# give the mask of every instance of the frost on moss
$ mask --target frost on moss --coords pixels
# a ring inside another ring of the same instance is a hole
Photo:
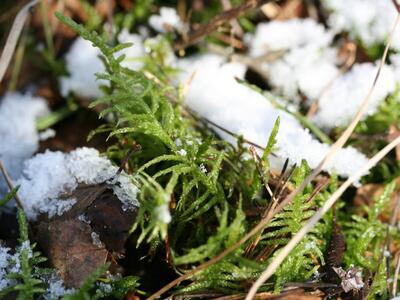
[[[306,159],[311,168],[315,168],[327,153],[329,149],[329,145],[321,143],[314,138],[309,132],[302,127],[294,117],[283,111],[276,108],[262,95],[251,88],[237,82],[234,77],[243,79],[246,67],[237,63],[225,63],[223,58],[213,55],[205,55],[182,60],[179,63],[180,68],[186,71],[180,76],[183,83],[194,73],[194,76],[189,85],[185,100],[186,104],[202,116],[235,133],[243,136],[247,139],[264,147],[273,128],[275,121],[279,115],[281,119],[280,129],[277,136],[277,148],[275,152],[278,156],[278,160],[271,158],[276,167],[280,167],[287,157],[293,163],[300,163],[302,159]],[[365,164],[367,160],[365,156],[353,148],[349,147],[339,151],[325,169],[327,171],[334,171],[343,176],[348,176]],[[216,129],[222,137],[231,143],[236,145],[236,139],[226,133]]]
[[[107,181],[115,177],[118,168],[111,163],[108,159],[100,156],[97,150],[89,148],[79,148],[69,153],[55,152],[47,151],[42,154],[38,154],[32,158],[26,161],[22,177],[16,183],[20,185],[19,194],[22,199],[25,211],[29,219],[34,220],[41,214],[47,214],[50,218],[54,216],[61,215],[72,207],[76,200],[72,198],[65,199],[65,195],[67,195],[77,188],[78,184],[99,184]],[[130,208],[138,205],[137,197],[138,189],[126,174],[122,173],[112,183],[113,191],[124,205],[126,209]]]

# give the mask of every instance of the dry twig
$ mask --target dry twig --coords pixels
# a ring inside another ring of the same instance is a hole
[[[0,83],[3,78],[8,67],[15,50],[17,43],[25,22],[28,16],[30,8],[37,4],[40,0],[32,0],[21,9],[17,15],[12,26],[4,47],[2,54],[0,58]]]

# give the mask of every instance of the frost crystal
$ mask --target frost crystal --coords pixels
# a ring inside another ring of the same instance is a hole
[[[37,151],[39,144],[39,136],[36,129],[36,119],[41,116],[46,115],[49,111],[46,103],[44,99],[27,94],[13,93],[7,93],[0,101],[0,159],[4,164],[12,179],[17,179],[21,174],[24,160],[29,158]],[[1,176],[0,183],[0,196],[6,186]]]
[[[377,44],[383,44],[386,40],[395,22],[397,12],[391,0],[350,0],[322,0],[324,6],[332,12],[328,20],[329,25],[337,32],[342,31],[349,32],[352,37],[361,40],[366,47],[372,47]],[[393,36],[392,48],[400,49],[400,27]]]
[[[72,294],[75,290],[76,289],[69,289],[65,288],[64,283],[60,278],[54,274],[52,274],[50,278],[46,280],[48,284],[48,287],[46,291],[46,294],[42,295],[45,300],[49,300],[58,299],[66,295]]]
[[[20,186],[19,194],[24,202],[24,208],[28,218],[34,221],[39,214],[47,213],[50,218],[57,215],[61,215],[72,207],[76,200],[64,197],[77,187],[79,183],[88,184],[97,184],[102,183],[110,179],[115,175],[118,168],[114,166],[108,159],[100,156],[97,150],[89,148],[79,148],[69,153],[47,151],[42,154],[38,154],[32,158],[26,161],[23,175],[17,182]],[[138,205],[137,197],[138,189],[127,175],[123,173],[111,184],[114,192],[122,203],[124,208],[128,209]]]
[[[287,157],[293,163],[300,163],[301,159],[306,159],[311,168],[315,168],[325,156],[329,149],[329,145],[321,143],[314,138],[309,132],[302,127],[296,119],[287,113],[273,107],[271,103],[262,95],[250,88],[237,82],[234,77],[244,78],[245,66],[237,63],[224,63],[224,59],[215,55],[204,55],[178,61],[180,69],[188,71],[181,76],[181,82],[185,83],[192,74],[194,75],[185,98],[185,103],[196,112],[223,127],[237,134],[242,135],[247,139],[265,147],[278,115],[281,119],[281,123],[277,138],[277,148],[278,161],[272,161],[278,169]],[[353,148],[349,147],[339,151],[325,170],[334,171],[343,176],[349,176],[366,163],[367,159],[364,155]],[[235,145],[237,140],[221,130],[216,129],[220,136]],[[203,91],[211,91],[206,93]]]
[[[21,266],[20,257],[22,252],[27,250],[29,259],[33,257],[32,249],[29,241],[24,241],[16,250],[14,254],[10,254],[11,249],[0,245],[0,291],[8,287],[16,285],[18,282],[14,279],[7,278],[10,274],[18,273],[17,274],[21,272]]]
[[[2,290],[12,285],[13,285],[13,280],[6,278],[6,276],[10,271],[11,264],[13,259],[13,256],[9,253],[11,249],[6,247],[0,246],[0,290]]]
[[[93,231],[91,234],[92,242],[94,246],[95,244],[95,246],[100,248],[104,248],[104,246],[100,239],[99,233],[98,235],[97,233]]]
[[[256,59],[260,59],[264,55],[272,51],[283,51],[282,56],[275,61],[262,63],[261,68],[266,74],[270,82],[277,90],[285,96],[297,102],[300,100],[299,91],[311,101],[319,97],[322,92],[329,82],[335,78],[339,72],[336,66],[337,58],[337,50],[328,47],[332,40],[333,36],[332,32],[326,31],[323,26],[310,19],[294,19],[285,21],[274,21],[267,23],[262,23],[258,25],[254,37],[250,38],[250,55]]]
[[[163,33],[174,30],[175,29],[179,31],[182,31],[184,27],[184,23],[182,22],[175,9],[174,8],[166,7],[161,7],[160,10],[159,15],[154,15],[150,16],[149,21],[150,26],[155,30],[161,33]]]
[[[99,49],[95,47],[89,42],[80,37],[74,41],[74,42],[69,51],[65,57],[67,69],[69,73],[69,76],[60,78],[61,92],[64,97],[71,92],[86,98],[97,98],[103,95],[99,87],[100,84],[104,84],[106,82],[101,80],[97,81],[95,74],[105,72],[105,68],[103,63],[99,57],[101,53]],[[131,34],[124,29],[120,34],[118,38],[119,43],[133,43],[133,45],[118,52],[114,55],[117,57],[123,54],[126,56],[124,60],[121,64],[125,67],[134,70],[140,69],[143,65],[139,58],[144,55],[143,41],[140,35],[135,34]]]
[[[354,117],[368,93],[372,85],[377,70],[377,66],[371,63],[355,64],[350,71],[334,81],[334,83],[320,99],[319,106],[317,113],[314,117],[314,122],[321,127],[326,128],[331,128],[339,126],[346,126]],[[395,80],[393,72],[388,66],[384,66],[373,93],[371,97],[367,114],[373,114],[379,105],[388,95],[394,91],[395,87]]]
[[[180,149],[178,152],[178,154],[182,156],[186,156],[187,155],[187,151],[184,149]]]

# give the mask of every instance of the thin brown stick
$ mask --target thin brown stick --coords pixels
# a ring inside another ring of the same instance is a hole
[[[14,186],[12,182],[11,178],[8,173],[1,160],[0,163],[0,170],[3,175],[4,178],[11,192],[14,188]],[[18,206],[22,209],[23,209],[23,203],[19,196],[18,197],[18,193],[16,193],[14,197]]]
[[[8,67],[15,50],[17,43],[25,22],[27,18],[30,8],[37,4],[40,0],[32,0],[21,9],[17,15],[14,21],[7,39],[0,59],[0,83],[3,78]]]
[[[398,0],[392,0],[392,2],[394,5],[397,11],[400,13],[400,4],[396,1]]]
[[[225,23],[230,21],[239,17],[248,11],[257,8],[262,5],[269,1],[267,0],[247,0],[246,2],[231,9],[224,11],[220,14],[214,17],[210,22],[203,24],[197,29],[191,32],[189,32],[188,36],[184,40],[180,40],[175,43],[174,48],[177,50],[182,50],[200,41],[207,35],[215,31],[219,27]]]

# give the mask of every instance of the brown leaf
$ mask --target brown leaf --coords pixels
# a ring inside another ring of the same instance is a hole
[[[88,207],[86,216],[90,221],[91,227],[99,234],[101,242],[105,243],[106,247],[109,251],[116,252],[119,254],[124,254],[124,245],[129,236],[129,232],[135,220],[137,210],[123,210],[122,204],[114,194],[112,190],[109,189],[105,191]]]
[[[116,271],[121,271],[115,259],[122,256],[125,251],[124,247],[129,235],[129,231],[135,220],[137,209],[124,209],[123,204],[113,192],[109,184],[103,183],[95,185],[80,184],[75,190],[64,197],[69,198],[74,198],[78,201],[70,210],[61,216],[52,219],[42,218],[37,227],[37,240],[52,265],[59,270],[61,277],[68,287],[79,287],[85,278],[108,260],[113,262],[112,268]]]
[[[67,287],[79,288],[86,277],[106,262],[108,252],[104,247],[94,244],[91,236],[92,232],[90,225],[76,219],[71,219],[67,220],[53,220],[49,222],[43,222],[37,225],[37,237],[39,244],[53,266],[57,268],[60,276],[64,281]]]

